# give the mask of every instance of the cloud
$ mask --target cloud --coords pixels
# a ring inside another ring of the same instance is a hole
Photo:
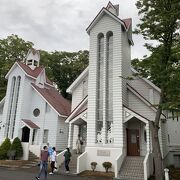
[[[26,40],[30,41],[34,43],[36,48],[51,51],[55,50],[76,51],[83,49],[89,49],[89,38],[86,32],[87,27],[101,9],[102,7],[107,5],[108,0],[101,0],[97,1],[93,0],[68,0],[64,1],[54,0],[53,1],[47,0],[20,0],[16,1],[12,0],[1,0],[0,11],[0,29],[1,33],[0,38],[4,38],[11,34],[16,34]],[[138,23],[139,19],[135,5],[136,0],[112,0],[113,4],[120,4],[120,18],[133,17],[133,29],[137,23]],[[135,45],[132,48],[132,58],[141,57],[148,52],[143,48],[144,40],[138,36],[134,36],[134,41]]]

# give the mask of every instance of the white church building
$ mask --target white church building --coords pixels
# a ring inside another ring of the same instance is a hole
[[[18,137],[20,138],[25,149],[23,158],[27,160],[29,150],[33,152],[39,156],[39,154],[41,147],[49,142],[51,146],[55,146],[58,151],[62,150],[67,147],[68,131],[68,124],[65,124],[65,120],[70,113],[71,103],[60,95],[59,93],[53,85],[53,84],[46,76],[44,68],[39,66],[40,56],[39,51],[32,49],[28,52],[25,64],[20,62],[15,62],[5,77],[9,80],[8,81],[6,96],[2,100],[0,103],[0,140],[1,142],[7,137],[11,139]]]
[[[83,153],[77,159],[77,167],[76,174],[86,170],[91,170],[91,162],[97,162],[97,171],[105,171],[101,163],[108,161],[112,163],[112,168],[109,170],[114,172],[116,178],[129,178],[141,180],[142,179],[147,180],[149,176],[153,173],[153,160],[151,136],[150,121],[154,121],[156,112],[155,104],[157,104],[161,90],[147,79],[138,77],[132,75],[137,72],[131,67],[131,46],[133,45],[132,34],[132,19],[119,19],[119,6],[109,2],[107,6],[103,7],[87,28],[86,30],[90,38],[89,59],[89,65],[70,86],[66,91],[72,95],[72,100],[71,104],[60,95],[46,76],[44,68],[39,66],[39,52],[31,49],[27,55],[26,64],[16,62],[9,71],[6,77],[8,81],[6,96],[0,103],[0,138],[1,142],[6,136],[12,139],[17,136],[24,142],[28,142],[28,148],[35,153],[45,143],[50,142],[51,146],[56,146],[58,150],[62,150],[67,146],[73,150],[76,149],[76,141],[79,133],[83,140]],[[165,165],[169,165],[173,164],[177,167],[180,167],[180,123],[177,118],[174,119],[172,113],[163,112],[160,123],[159,138],[161,147],[162,155]],[[59,165],[62,161],[63,152],[58,155]],[[133,76],[133,80],[128,79]]]

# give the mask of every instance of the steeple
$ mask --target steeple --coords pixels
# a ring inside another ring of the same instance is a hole
[[[119,5],[113,5],[109,0],[109,2],[106,8],[108,10],[112,13],[117,16],[119,15]]]
[[[26,57],[26,65],[27,65],[33,70],[37,67],[39,67],[40,56],[40,52],[39,51],[32,48],[30,49],[29,50]]]

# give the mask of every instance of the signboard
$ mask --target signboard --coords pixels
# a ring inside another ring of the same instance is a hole
[[[97,156],[110,156],[110,150],[97,150]]]

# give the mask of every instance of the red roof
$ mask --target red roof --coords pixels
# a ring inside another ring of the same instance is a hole
[[[71,102],[63,97],[54,87],[46,88],[41,88],[32,83],[32,85],[46,100],[60,115],[68,116],[70,114],[71,108]]]
[[[123,20],[125,24],[127,29],[129,28],[129,27],[132,23],[132,19],[130,18],[126,18],[128,19],[122,19],[122,22]]]
[[[44,67],[37,67],[33,70],[28,66],[25,64],[18,61],[17,60],[18,65],[30,76],[31,76],[35,78],[39,77],[38,76],[42,71],[43,69],[44,71]],[[53,85],[53,84],[46,76],[46,82],[51,85]]]
[[[38,126],[30,120],[23,119],[21,120],[31,128],[34,129],[40,129],[39,126]]]

